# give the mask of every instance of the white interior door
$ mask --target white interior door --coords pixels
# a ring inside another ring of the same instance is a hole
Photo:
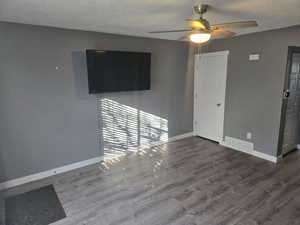
[[[227,73],[227,60],[229,51],[222,51],[220,52],[208,53],[197,55],[195,57],[194,101],[194,133],[199,136],[219,142],[223,140],[224,113],[225,103],[225,97]]]

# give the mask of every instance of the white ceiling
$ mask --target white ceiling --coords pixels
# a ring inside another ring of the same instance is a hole
[[[177,29],[186,28],[185,19],[191,18],[193,13],[192,6],[202,1],[190,0],[76,0],[0,0],[0,21],[18,22],[22,23],[84,30],[149,37],[154,37],[168,39],[176,39],[184,34],[183,33],[163,34],[149,34],[148,31],[170,29]],[[204,0],[201,2],[211,4],[214,7],[204,16],[209,20],[211,24],[244,20],[257,20],[259,27],[255,28],[250,28],[237,31],[238,34],[248,33],[296,25],[300,24],[300,0]]]

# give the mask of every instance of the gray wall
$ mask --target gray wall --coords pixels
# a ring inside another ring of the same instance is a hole
[[[225,121],[224,128],[224,135],[245,140],[247,131],[252,131],[254,147],[258,151],[275,156],[277,155],[277,148],[279,132],[282,99],[282,95],[287,58],[288,46],[300,46],[300,26],[269,31],[240,36],[230,39],[215,40],[206,46],[205,51],[213,51],[230,50],[228,69],[228,75],[226,95]],[[249,61],[248,58],[251,53],[259,53],[261,58],[259,61]]]
[[[152,52],[152,86],[150,91],[133,92],[108,94],[98,97],[109,99],[121,104],[149,113],[167,120],[169,137],[192,131],[193,87],[193,60],[189,60],[193,55],[186,44],[174,41],[170,41],[77,31],[0,22],[0,135],[0,182],[80,161],[103,155],[103,147],[97,145],[97,136],[96,131],[98,127],[97,96],[88,95],[86,67],[84,49],[107,49]]]

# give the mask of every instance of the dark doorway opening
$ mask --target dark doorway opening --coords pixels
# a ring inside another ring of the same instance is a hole
[[[290,46],[288,49],[288,55],[286,72],[282,105],[281,119],[279,139],[278,150],[278,155],[285,155],[294,150],[300,147],[299,145],[300,143],[300,47]]]

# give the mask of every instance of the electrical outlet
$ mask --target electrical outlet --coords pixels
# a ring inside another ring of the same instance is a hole
[[[247,132],[246,138],[249,140],[253,139],[252,138],[252,133],[251,132]]]

